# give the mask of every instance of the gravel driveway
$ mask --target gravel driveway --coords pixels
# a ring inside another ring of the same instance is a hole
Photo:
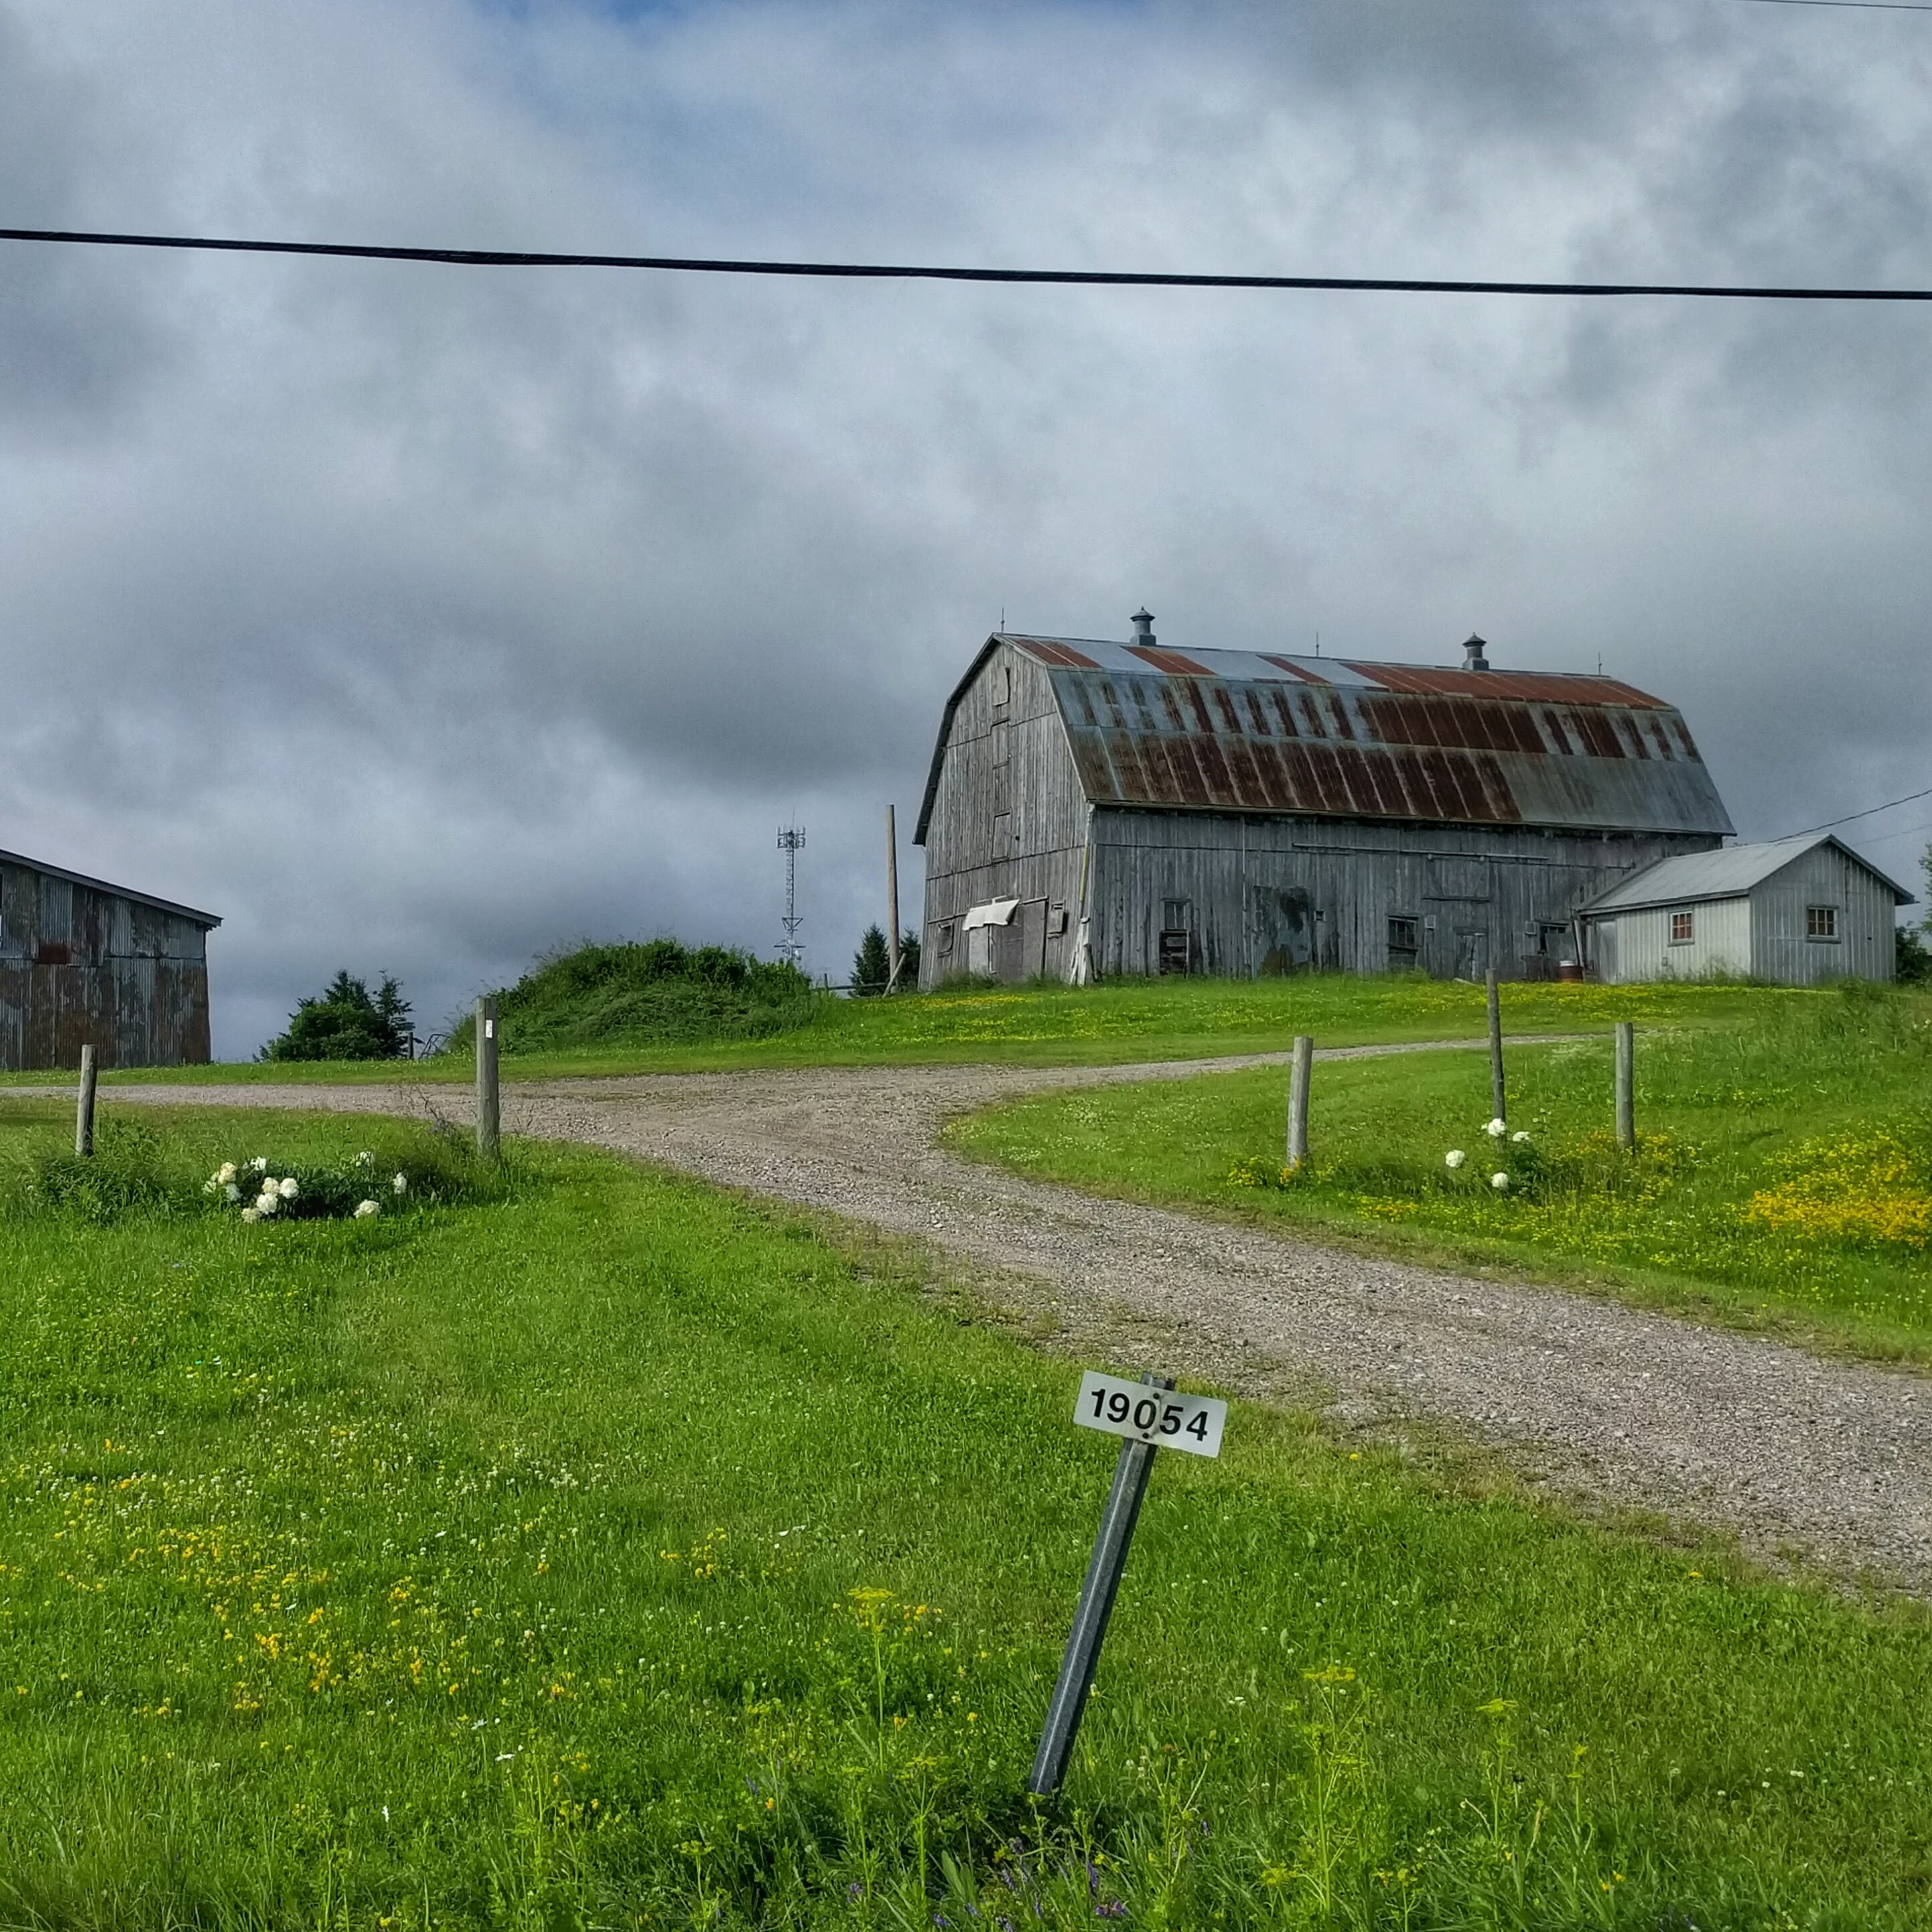
[[[1070,1346],[1105,1348],[1116,1366],[1154,1364],[1253,1396],[1322,1400],[1353,1426],[1414,1419],[1446,1424],[1504,1449],[1516,1466],[1550,1486],[1735,1530],[1760,1552],[1794,1550],[1839,1570],[1868,1570],[1922,1592],[1932,1582],[1932,1383],[1912,1372],[1846,1362],[1581,1295],[1384,1261],[1033,1182],[960,1160],[936,1143],[949,1114],[1030,1090],[1183,1076],[1234,1060],[1060,1070],[975,1066],[817,1069],[516,1084],[503,1090],[506,1131],[592,1143],[914,1238],[968,1264],[1002,1302],[1053,1317]],[[461,1088],[112,1087],[104,1105],[138,1102],[467,1114]]]

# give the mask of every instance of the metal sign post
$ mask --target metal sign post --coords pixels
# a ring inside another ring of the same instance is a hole
[[[1073,1418],[1078,1424],[1124,1437],[1027,1789],[1036,1796],[1050,1796],[1061,1786],[1088,1696],[1157,1448],[1167,1447],[1210,1456],[1219,1456],[1227,1404],[1215,1398],[1173,1394],[1173,1380],[1149,1373],[1138,1383],[1089,1371],[1083,1377]]]

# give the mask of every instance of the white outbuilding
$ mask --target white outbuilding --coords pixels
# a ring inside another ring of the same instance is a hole
[[[1610,984],[1730,975],[1787,985],[1806,985],[1844,976],[1888,981],[1895,974],[1895,908],[1912,902],[1912,895],[1833,836],[1816,834],[1668,857],[1640,870],[1588,902],[1581,914],[1592,976]]]

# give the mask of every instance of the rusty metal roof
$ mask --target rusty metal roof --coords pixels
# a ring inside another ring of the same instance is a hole
[[[1480,825],[1730,836],[1732,825],[1681,715],[1668,704],[1612,678],[1558,674],[1466,670],[1238,651],[1194,650],[1002,633],[989,638],[948,704],[916,836],[923,842],[952,711],[992,652],[1008,645],[1048,671],[1085,795],[1098,805]]]

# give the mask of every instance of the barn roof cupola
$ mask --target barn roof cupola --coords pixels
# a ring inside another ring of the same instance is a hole
[[[1471,671],[1486,670],[1491,668],[1486,656],[1486,641],[1473,632],[1462,646],[1465,653],[1464,670]]]
[[[1153,615],[1143,606],[1135,613],[1131,620],[1133,626],[1132,646],[1142,648],[1152,648],[1155,644]]]

